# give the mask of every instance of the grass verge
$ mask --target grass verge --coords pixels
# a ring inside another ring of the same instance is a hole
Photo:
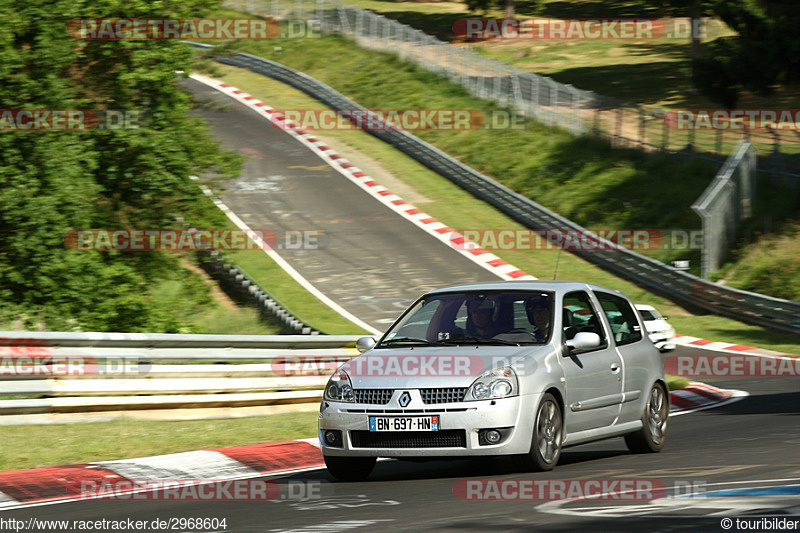
[[[127,419],[108,422],[77,423],[54,426],[47,425],[3,426],[0,441],[0,471],[4,471],[140,457],[198,450],[309,438],[316,435],[317,412],[300,412],[232,419],[179,421],[156,421]],[[667,376],[668,390],[676,390],[688,386],[689,380],[681,377]],[[25,446],[18,446],[19,442],[26,442]]]
[[[3,426],[0,441],[0,471],[138,457],[214,448],[307,438],[316,435],[317,412],[298,412],[238,419],[182,421],[158,421],[122,420],[107,422],[79,423],[54,426],[47,425]]]
[[[266,254],[260,250],[225,251],[225,260],[236,265],[255,281],[258,285],[271,294],[274,299],[299,319],[326,334],[354,334],[365,333],[357,326],[334,311],[311,294]],[[220,228],[235,229],[236,225],[231,221],[206,197],[208,208],[220,214],[216,223]],[[207,180],[203,180],[204,184],[212,188],[220,186],[220,184]]]
[[[522,229],[524,228],[487,204],[479,201],[449,181],[412,160],[394,148],[362,131],[326,131],[316,133],[330,146],[347,157],[384,185],[432,216],[457,229],[475,228]],[[637,302],[654,305],[671,318],[671,322],[680,333],[710,339],[751,345],[788,353],[797,353],[797,341],[790,337],[721,317],[711,315],[695,316],[670,302],[616,277],[570,254],[544,250],[499,250],[497,255],[537,277],[551,279],[558,263],[558,279],[580,279],[621,290]],[[216,65],[212,74],[223,78],[229,83],[249,93],[273,107],[284,109],[314,109],[325,108],[319,102],[292,88],[266,77],[233,67]],[[343,90],[325,77],[338,77],[337,72],[328,72],[319,65],[312,75],[323,74],[322,80],[360,102],[357,89]],[[441,97],[432,84],[424,91],[434,100]],[[380,80],[375,80],[371,90],[380,91]],[[359,50],[339,51],[342,58]],[[403,72],[394,74],[400,79],[407,74]],[[490,158],[493,152],[488,150],[486,158]],[[598,180],[594,186],[603,186]],[[309,52],[305,57],[317,55]]]
[[[670,391],[678,390],[686,387],[692,381],[689,379],[684,377],[667,375],[666,378],[667,386]]]

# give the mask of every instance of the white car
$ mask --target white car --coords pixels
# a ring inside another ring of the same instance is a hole
[[[629,450],[639,453],[658,452],[664,445],[667,432],[669,398],[660,354],[647,337],[632,303],[622,293],[587,283],[559,281],[519,281],[458,286],[429,292],[412,304],[379,340],[362,336],[356,347],[363,353],[338,368],[327,384],[319,412],[319,438],[326,465],[333,478],[356,481],[368,477],[378,457],[405,459],[515,456],[517,466],[526,470],[551,470],[558,462],[562,448],[612,437],[624,437]]]
[[[667,322],[667,318],[663,316],[653,307],[649,305],[639,304],[634,305],[641,315],[649,337],[656,347],[663,352],[675,349],[676,346],[674,341],[676,334],[675,329]]]

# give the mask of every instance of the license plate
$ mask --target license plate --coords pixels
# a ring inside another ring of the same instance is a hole
[[[439,431],[439,415],[432,416],[400,417],[385,417],[369,416],[369,432],[392,432],[415,431]]]

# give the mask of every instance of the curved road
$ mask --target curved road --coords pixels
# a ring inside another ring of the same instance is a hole
[[[797,378],[762,378],[705,380],[717,386],[749,390],[751,396],[725,406],[671,418],[667,447],[655,455],[631,455],[620,438],[566,449],[556,470],[542,474],[518,474],[509,460],[499,459],[490,462],[464,461],[415,463],[393,461],[379,462],[369,481],[361,483],[334,483],[323,469],[280,478],[281,485],[305,483],[317,488],[322,498],[290,499],[262,502],[167,502],[83,501],[0,512],[0,519],[19,518],[141,520],[194,517],[226,518],[226,528],[217,531],[244,532],[297,531],[499,531],[522,530],[557,533],[573,531],[640,532],[723,532],[720,522],[725,517],[741,518],[780,517],[800,520],[800,459],[798,452],[800,441],[800,385]],[[472,479],[535,480],[605,480],[622,479],[651,480],[665,485],[668,496],[696,490],[704,497],[661,498],[650,501],[597,500],[585,501],[462,501],[453,494],[454,485]],[[762,488],[757,494],[728,493],[714,494],[717,490]],[[775,494],[768,488],[795,484],[795,488]],[[702,350],[681,348],[671,354],[699,354]],[[196,529],[177,529],[181,531],[212,531]]]
[[[315,250],[278,249],[279,253],[309,281],[335,302],[354,315],[382,331],[418,296],[431,289],[465,282],[498,281],[498,277],[432,237],[379,202],[332,168],[309,149],[251,109],[214,89],[194,80],[187,80],[184,85],[199,101],[211,104],[200,111],[224,146],[247,156],[241,178],[221,184],[228,189],[219,196],[252,229],[272,230],[279,236],[303,231],[322,232],[321,247]]]
[[[720,524],[724,517],[756,519],[771,516],[800,520],[800,447],[800,382],[797,377],[735,379],[705,379],[714,386],[747,390],[751,396],[721,407],[671,418],[667,447],[658,455],[631,455],[620,438],[566,449],[556,470],[542,474],[517,474],[510,460],[411,463],[394,461],[380,462],[367,483],[334,483],[323,469],[281,477],[280,484],[318,488],[322,497],[261,502],[235,501],[81,501],[23,508],[0,513],[0,529],[10,529],[8,519],[95,520],[143,520],[209,517],[227,520],[225,527],[213,531],[246,532],[297,531],[496,531],[525,530],[556,533],[574,531],[716,532],[744,530],[735,526],[725,530]],[[244,177],[232,183],[222,199],[254,229],[291,230],[324,230],[330,237],[329,247],[315,251],[281,251],[283,255],[315,285],[349,311],[382,329],[412,299],[428,288],[461,281],[495,280],[495,276],[438,242],[375,201],[288,136],[252,112],[211,89],[191,81],[187,84],[201,100],[223,102],[228,110],[202,112],[226,146],[249,155]],[[702,497],[668,497],[652,500],[595,499],[586,501],[462,501],[454,495],[453,487],[472,479],[529,480],[650,480],[666,487],[667,496],[697,490]],[[680,348],[669,355],[704,353],[698,348]],[[748,531],[779,530],[773,527],[750,527]],[[212,531],[178,527],[171,531]],[[71,526],[51,531],[80,531]]]

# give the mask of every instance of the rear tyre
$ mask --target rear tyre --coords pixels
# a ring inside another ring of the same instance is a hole
[[[559,461],[562,448],[563,436],[563,419],[561,409],[558,403],[550,393],[546,393],[542,398],[535,418],[530,450],[528,454],[519,456],[519,460],[524,468],[529,471],[548,471],[553,469]]]
[[[666,391],[663,385],[656,383],[652,388],[642,417],[643,427],[639,430],[625,436],[625,441],[629,450],[634,453],[652,453],[659,452],[664,446],[666,439],[668,427],[669,403]]]
[[[370,475],[376,463],[377,457],[348,457],[324,456],[324,460],[328,471],[337,480],[350,482],[355,481],[363,481]]]

